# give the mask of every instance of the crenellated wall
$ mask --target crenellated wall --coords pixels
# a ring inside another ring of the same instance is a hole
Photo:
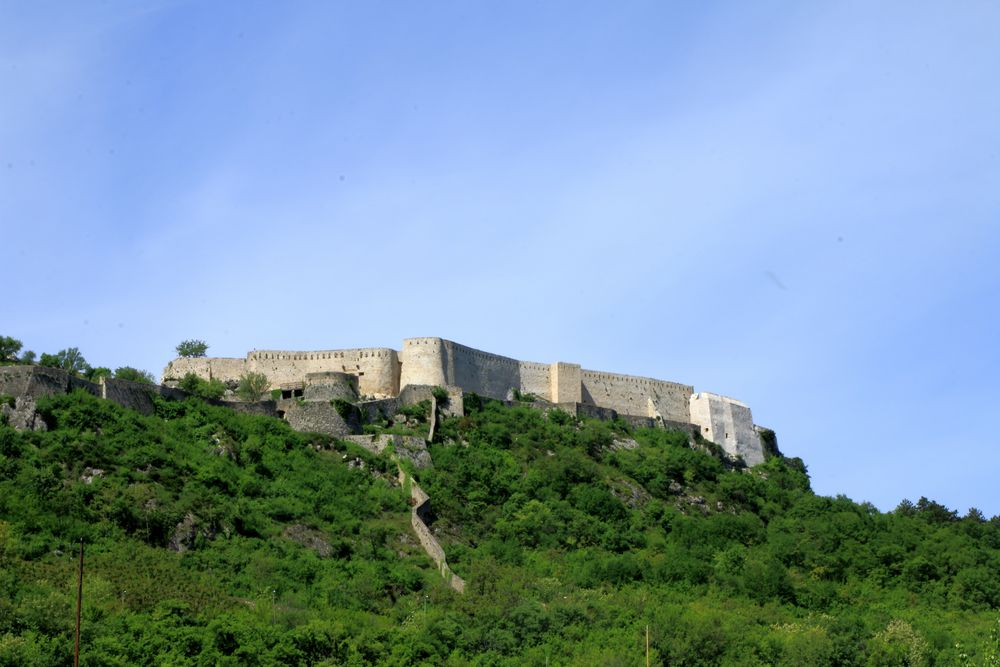
[[[689,398],[693,392],[693,386],[648,378],[586,370],[581,370],[582,392],[582,403],[615,409],[618,413],[654,418],[658,416],[668,420],[680,422],[689,422]]]
[[[334,372],[348,373],[358,377],[358,388],[361,395],[379,398],[394,396],[399,392],[399,359],[396,351],[388,348],[362,348],[358,349],[332,350],[307,352],[268,350],[254,351],[247,355],[247,370],[264,373],[270,380],[272,387],[303,380],[309,373]]]
[[[506,399],[512,389],[557,403],[560,396],[567,402],[580,400],[579,365],[566,363],[548,364],[519,360],[483,351],[440,338],[412,338],[405,340],[399,356],[402,368],[400,379],[401,388],[410,385],[453,385],[489,398]]]
[[[400,355],[402,366],[400,384],[405,387],[409,384],[434,385],[456,385],[468,392],[472,392],[491,398],[504,399],[511,389],[534,393],[547,398],[549,390],[548,367],[540,364],[532,364],[485,352],[440,338],[415,338],[405,340]],[[525,379],[528,389],[522,380],[522,365],[526,366]]]
[[[250,352],[245,359],[231,358],[178,358],[171,361],[165,369],[162,377],[164,382],[178,381],[190,372],[207,379],[213,378],[225,381],[237,381],[245,373],[251,371],[266,374],[272,388],[278,388],[282,385],[303,381],[308,374],[331,372],[347,373],[357,377],[359,394],[381,398],[395,396],[399,391],[399,358],[396,351],[388,348],[362,348],[356,349],[313,351],[297,351],[263,350]]]
[[[247,359],[233,358],[205,357],[180,357],[169,362],[162,375],[162,382],[178,381],[190,372],[205,379],[218,379],[224,382],[237,380],[248,371]]]

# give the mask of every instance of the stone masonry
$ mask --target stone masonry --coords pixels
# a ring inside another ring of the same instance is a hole
[[[577,364],[564,362],[542,363],[523,361],[474,349],[442,338],[405,338],[400,351],[384,348],[369,348],[315,351],[252,351],[244,358],[178,358],[169,363],[163,373],[163,384],[174,387],[189,371],[203,378],[234,382],[247,371],[263,372],[270,380],[272,389],[288,391],[290,387],[329,383],[328,378],[337,378],[342,386],[352,385],[361,399],[394,399],[407,392],[407,387],[442,387],[504,401],[514,390],[553,404],[598,408],[614,416],[651,421],[656,424],[692,424],[704,438],[719,444],[732,458],[741,457],[749,466],[763,461],[764,455],[749,407],[739,401],[707,392],[696,393],[691,385],[656,379],[583,369]]]

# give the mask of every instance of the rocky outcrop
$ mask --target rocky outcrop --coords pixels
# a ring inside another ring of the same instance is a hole
[[[16,430],[47,431],[47,425],[37,411],[35,400],[30,396],[25,395],[16,397],[14,406],[4,403],[0,409],[0,414],[5,422]]]
[[[333,554],[333,548],[320,532],[309,528],[300,524],[296,524],[286,527],[281,534],[285,538],[312,550],[321,558],[330,558]]]

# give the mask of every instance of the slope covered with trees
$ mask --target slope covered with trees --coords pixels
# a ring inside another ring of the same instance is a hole
[[[431,450],[434,466],[418,472],[418,481],[433,499],[434,529],[454,570],[468,582],[464,596],[447,589],[411,532],[405,491],[394,482],[395,463],[330,438],[294,433],[280,420],[238,414],[200,402],[162,403],[148,418],[80,393],[38,401],[47,432],[18,432],[0,424],[0,665],[71,665],[77,544],[86,542],[82,664],[635,665],[644,661],[647,626],[652,664],[911,665],[995,664],[1000,583],[1000,518],[986,519],[973,510],[964,518],[925,498],[884,514],[871,506],[812,494],[802,462],[776,456],[748,471],[720,460],[710,443],[690,443],[685,433],[631,429],[622,423],[580,420],[565,413],[470,400],[464,417],[443,419]]]

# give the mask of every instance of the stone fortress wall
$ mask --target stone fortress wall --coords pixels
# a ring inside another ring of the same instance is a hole
[[[582,369],[580,365],[564,362],[547,364],[524,361],[482,351],[437,337],[405,338],[400,352],[387,348],[370,348],[300,352],[269,350],[253,351],[244,359],[206,358],[179,358],[169,363],[163,374],[164,384],[173,384],[190,371],[202,377],[232,381],[249,371],[263,372],[270,380],[272,388],[285,388],[291,385],[305,386],[309,374],[340,373],[356,377],[361,397],[396,398],[407,386],[454,387],[490,398],[508,399],[513,389],[555,404],[591,406],[626,416],[648,418],[657,423],[694,424],[705,438],[719,444],[729,455],[742,457],[749,466],[763,461],[763,452],[749,407],[737,400],[706,392],[696,393],[691,385],[649,378]]]
[[[699,426],[703,437],[722,446],[725,451],[742,457],[749,466],[764,462],[764,456],[759,437],[754,425],[750,408],[740,401],[708,392],[700,392],[690,396],[691,422]]]
[[[245,359],[235,358],[177,358],[169,363],[163,374],[163,381],[168,384],[177,381],[190,372],[207,379],[215,378],[224,381],[238,381],[243,374],[249,372],[259,372],[265,374],[271,382],[272,388],[280,388],[284,385],[303,383],[307,375],[319,373],[337,372],[350,374],[358,378],[358,391],[363,396],[385,398],[397,396],[400,386],[400,368],[397,351],[387,348],[361,348],[356,349],[313,351],[309,352],[295,351],[262,350],[250,352]]]

